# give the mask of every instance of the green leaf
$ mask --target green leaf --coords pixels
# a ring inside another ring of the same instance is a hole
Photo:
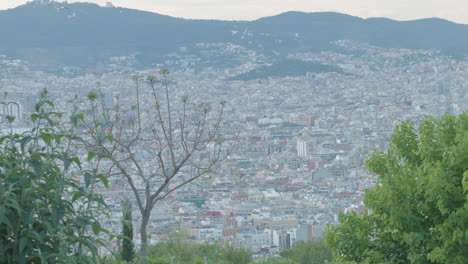
[[[82,169],[81,164],[81,162],[79,158],[77,157],[73,157],[72,160],[75,164],[77,167],[78,165],[78,168]]]
[[[64,170],[67,171],[68,171],[69,168],[72,162],[72,159],[70,158],[65,158],[64,163]]]
[[[31,162],[31,164],[34,170],[35,174],[39,177],[41,177],[43,173],[43,163],[39,160],[35,160]]]
[[[19,248],[19,252],[22,253],[23,253],[25,247],[27,242],[28,242],[27,238],[23,237],[20,240]]]
[[[101,228],[99,224],[95,222],[93,222],[92,225],[92,229],[95,235],[99,235]]]
[[[22,151],[24,151],[26,145],[31,141],[32,137],[30,136],[24,136],[20,141],[20,146]]]
[[[44,241],[43,237],[37,232],[37,231],[33,230],[28,231],[32,234],[33,234],[34,238],[40,242],[43,243]]]
[[[89,186],[91,183],[93,177],[91,173],[87,172],[84,173],[85,186],[88,187],[89,187]]]
[[[90,152],[92,151],[88,152],[88,154],[87,161],[91,161],[97,154],[94,152]]]
[[[10,221],[7,217],[5,207],[4,205],[0,205],[0,223],[2,223],[6,225],[10,230],[14,228],[13,227]]]
[[[36,122],[39,117],[39,115],[34,113],[30,115],[32,116],[30,117],[32,122]]]
[[[84,193],[82,192],[77,192],[73,195],[72,199],[72,203],[76,202],[78,199],[84,196]]]
[[[47,146],[51,146],[52,140],[53,140],[53,136],[51,134],[47,133],[42,133],[41,132],[40,137],[44,142]]]
[[[7,116],[9,115],[5,116],[5,117],[9,123],[13,123],[15,119],[15,117],[13,116]]]
[[[61,205],[58,207],[53,208],[52,213],[52,220],[54,225],[58,225],[60,220],[62,219],[65,214],[65,207],[62,205]]]
[[[93,92],[89,92],[86,97],[87,97],[89,101],[93,102],[97,100],[97,94]]]
[[[109,188],[109,182],[106,176],[102,174],[98,174],[97,177],[99,178],[106,188]]]

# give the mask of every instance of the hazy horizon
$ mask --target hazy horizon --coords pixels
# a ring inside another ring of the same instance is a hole
[[[459,23],[468,24],[468,1],[461,4],[459,0],[414,0],[410,2],[403,0],[356,0],[352,2],[339,0],[320,0],[312,2],[308,0],[292,0],[287,2],[276,0],[194,0],[161,0],[157,2],[150,0],[115,0],[111,1],[115,6],[154,12],[177,17],[201,19],[246,20],[253,20],[261,17],[270,16],[289,11],[316,12],[337,12],[365,18],[374,17],[385,17],[397,20],[410,20],[437,17]],[[16,7],[31,1],[19,0],[0,1],[0,10],[3,10]],[[107,0],[89,0],[85,1],[69,0],[68,3],[87,2],[105,5]]]

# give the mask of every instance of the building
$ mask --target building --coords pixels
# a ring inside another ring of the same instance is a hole
[[[305,139],[301,138],[299,138],[296,145],[297,155],[302,158],[307,159],[309,158],[309,152],[308,143]]]
[[[279,235],[279,247],[282,249],[287,249],[291,248],[292,243],[291,242],[291,234],[286,232],[281,232]]]
[[[324,232],[327,226],[323,225],[302,224],[301,224],[299,228],[296,231],[296,242],[299,241],[303,241],[305,242],[313,240],[322,240],[324,236]]]

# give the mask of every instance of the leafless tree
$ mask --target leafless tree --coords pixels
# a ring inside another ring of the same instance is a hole
[[[141,255],[144,262],[147,254],[148,234],[147,229],[152,210],[157,203],[168,196],[173,192],[198,179],[214,172],[221,161],[228,155],[230,148],[222,139],[220,131],[225,103],[221,102],[217,110],[213,110],[209,104],[193,102],[187,97],[182,97],[178,102],[172,98],[169,88],[167,76],[168,70],[161,70],[159,79],[155,76],[149,76],[144,79],[140,76],[134,77],[135,87],[135,103],[130,107],[125,107],[119,103],[111,108],[105,105],[100,88],[98,92],[88,94],[88,112],[83,125],[87,134],[86,146],[91,156],[99,156],[101,162],[98,166],[101,170],[105,168],[107,175],[112,176],[123,177],[133,193],[138,208],[141,215],[141,225],[139,230],[141,237]]]

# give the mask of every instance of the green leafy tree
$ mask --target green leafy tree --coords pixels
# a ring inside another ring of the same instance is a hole
[[[249,250],[242,248],[226,247],[222,250],[221,254],[221,258],[224,262],[222,263],[237,264],[241,264],[248,263],[252,261],[252,254]]]
[[[53,104],[43,93],[31,117],[32,129],[21,133],[15,133],[13,116],[7,114],[2,122],[2,128],[9,127],[0,132],[0,263],[94,263],[98,261],[98,246],[104,242],[97,237],[104,231],[96,215],[103,213],[104,203],[101,197],[92,191],[100,176],[96,172],[83,169],[79,158],[72,155],[74,142],[81,140],[68,131],[62,131],[56,127],[62,115],[53,111]]]
[[[219,263],[222,258],[223,246],[216,244],[192,244],[185,240],[185,234],[182,232],[176,232],[169,234],[167,241],[149,247],[148,252],[149,260],[158,261],[168,260],[168,262],[172,261],[172,264],[195,263]]]
[[[361,216],[353,212],[340,215],[340,225],[330,226],[326,234],[326,239],[339,263],[450,263],[457,264],[468,263],[468,227],[468,114],[464,113],[456,117],[448,114],[439,119],[430,117],[420,123],[418,130],[411,121],[404,122],[396,128],[391,138],[391,145],[387,153],[377,152],[371,155],[366,164],[370,171],[379,175],[376,187],[365,194],[365,203],[370,212]]]
[[[290,259],[300,264],[322,264],[333,259],[332,253],[322,240],[315,240],[306,242],[300,241],[294,244],[292,248],[281,251],[280,255],[286,259]]]
[[[131,261],[133,260],[135,256],[133,239],[133,235],[132,212],[132,208],[130,203],[128,200],[124,202],[123,207],[122,233],[122,238],[121,255],[123,260],[127,261]]]
[[[187,263],[200,264],[244,264],[252,262],[252,256],[251,252],[245,249],[241,248],[240,249],[228,246],[224,247],[218,244],[204,244],[200,245],[196,244],[192,244],[184,240],[183,235],[180,231],[179,233],[170,234],[168,241],[157,244],[148,248],[148,259],[149,263],[160,263],[183,264]]]
[[[198,250],[196,245],[192,245],[185,241],[185,237],[183,232],[173,232],[168,235],[167,241],[157,244],[148,248],[148,256],[152,259],[156,260],[157,259],[161,260],[162,259],[172,260],[173,263],[186,263],[191,261],[197,257]]]

